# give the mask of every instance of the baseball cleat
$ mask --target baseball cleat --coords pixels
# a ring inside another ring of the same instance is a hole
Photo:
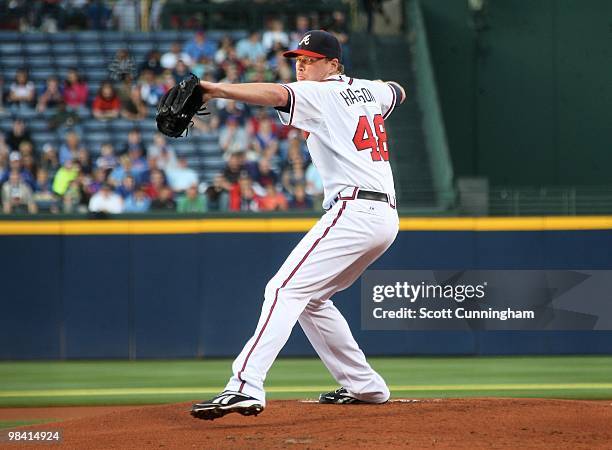
[[[319,403],[324,404],[365,404],[369,402],[363,401],[349,395],[348,391],[343,387],[331,392],[321,394],[319,397]]]
[[[231,413],[238,413],[244,416],[256,416],[263,411],[264,407],[260,401],[255,398],[239,392],[231,391],[225,391],[208,401],[201,402],[193,405],[191,411],[191,415],[196,418],[206,420],[213,420],[224,416]]]

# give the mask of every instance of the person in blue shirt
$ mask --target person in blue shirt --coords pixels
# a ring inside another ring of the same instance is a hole
[[[191,57],[193,61],[199,61],[202,56],[203,56],[209,59],[213,59],[217,49],[217,44],[207,39],[206,34],[202,31],[197,31],[193,39],[184,45],[183,51]]]

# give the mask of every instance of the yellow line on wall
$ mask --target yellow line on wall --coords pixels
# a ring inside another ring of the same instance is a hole
[[[316,222],[318,218],[226,218],[220,219],[153,220],[87,220],[65,221],[0,221],[0,235],[127,235],[222,233],[254,233],[307,232]],[[480,218],[466,217],[406,217],[400,219],[400,230],[405,231],[533,231],[556,230],[612,230],[612,216],[544,216],[542,217],[484,217]]]

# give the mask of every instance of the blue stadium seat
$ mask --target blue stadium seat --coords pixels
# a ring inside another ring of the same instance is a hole
[[[30,68],[47,67],[51,67],[54,63],[54,59],[51,55],[47,53],[48,54],[41,54],[34,56],[28,56],[26,60],[27,63]]]
[[[49,68],[48,67],[37,68],[33,68],[29,70],[30,77],[32,81],[44,84],[47,79],[52,76],[57,76],[56,72],[53,68]]]
[[[48,42],[49,40],[49,33],[35,32],[26,32],[20,34],[20,37],[23,42]]]
[[[35,118],[35,119],[28,122],[28,128],[33,132],[31,133],[46,132],[50,132],[47,121],[44,118],[40,117],[39,118]]]
[[[27,42],[23,47],[26,52],[30,55],[42,55],[49,54],[51,50],[51,46],[46,42]]]
[[[95,120],[88,120],[83,125],[84,130],[86,134],[99,132],[108,133],[110,125],[106,122]]]
[[[123,119],[116,119],[110,122],[110,126],[113,132],[118,133],[126,133],[133,128],[134,128],[134,123],[131,121]]]
[[[85,31],[81,31],[77,33],[75,37],[81,42],[95,42],[101,40],[102,38],[103,33],[99,31],[93,30],[87,30]]]
[[[74,42],[57,42],[53,44],[53,51],[55,55],[60,55],[64,54],[66,55],[75,56],[74,55],[76,51],[76,46]]]
[[[58,32],[56,33],[51,33],[47,35],[48,40],[54,43],[53,45],[55,46],[59,43],[63,43],[71,41],[74,39],[74,34],[70,32]]]
[[[127,34],[126,38],[131,42],[152,42],[156,33],[140,32],[132,32],[128,34]]]
[[[26,61],[26,57],[22,55],[12,55],[8,56],[3,56],[1,59],[0,63],[6,68],[16,68],[24,66]]]
[[[98,55],[83,56],[83,54],[79,59],[79,65],[88,71],[92,68],[106,68],[108,64],[106,60]]]
[[[77,42],[77,49],[80,54],[84,55],[88,55],[93,57],[98,56],[102,57],[104,51],[102,45],[98,42],[83,41],[81,42]]]
[[[53,143],[57,141],[56,133],[52,132],[38,132],[32,134],[32,138],[38,150],[40,150],[45,143]]]
[[[90,80],[94,82],[100,82],[105,80],[109,78],[109,73],[107,69],[89,69],[87,72],[87,76],[88,80]]]
[[[178,32],[173,30],[164,30],[162,31],[158,31],[154,33],[154,38],[159,42],[173,42],[179,40],[181,40],[180,36]]]
[[[3,42],[0,46],[0,54],[3,58],[6,55],[21,55],[23,52],[21,43],[17,42]]]
[[[55,56],[54,61],[56,66],[64,68],[75,67],[78,65],[78,58],[74,55],[62,55],[60,56]]]
[[[19,41],[21,38],[21,33],[16,31],[4,31],[0,32],[0,45],[3,45],[8,42],[12,42]]]

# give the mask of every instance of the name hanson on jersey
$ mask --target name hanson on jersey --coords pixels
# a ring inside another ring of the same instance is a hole
[[[351,106],[356,103],[371,103],[376,101],[373,95],[367,88],[363,88],[355,89],[348,88],[339,92],[339,93],[343,100],[346,102],[347,106]]]

